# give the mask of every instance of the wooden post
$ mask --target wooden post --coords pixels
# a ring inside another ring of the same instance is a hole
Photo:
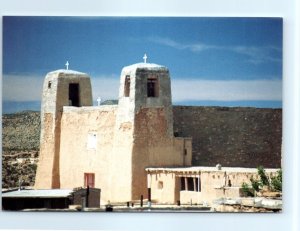
[[[140,206],[143,207],[143,195],[141,195],[140,200]]]
[[[151,202],[151,188],[149,186],[148,191],[148,201]]]
[[[197,178],[193,177],[193,185],[194,191],[197,191],[196,183],[196,179]]]

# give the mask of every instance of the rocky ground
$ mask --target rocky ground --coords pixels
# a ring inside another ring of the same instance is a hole
[[[21,181],[23,186],[33,186],[34,182],[39,152],[40,126],[40,112],[25,111],[20,113],[8,114],[4,114],[2,117],[2,182],[2,188],[13,188],[19,186],[19,181]]]

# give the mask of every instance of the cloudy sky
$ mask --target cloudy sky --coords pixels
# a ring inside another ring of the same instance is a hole
[[[160,64],[168,67],[170,71],[172,84],[173,104],[230,106],[281,107],[282,103],[282,20],[278,18],[151,18],[119,17],[115,18],[105,17],[3,17],[3,101],[40,101],[43,80],[46,74],[51,71],[64,68],[67,60],[70,64],[70,69],[88,73],[92,80],[94,101],[99,95],[103,100],[117,98],[118,91],[119,77],[122,67],[143,61],[142,56],[147,52],[148,62]]]

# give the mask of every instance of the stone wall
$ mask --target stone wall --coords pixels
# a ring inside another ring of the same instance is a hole
[[[192,137],[193,147],[193,152],[192,165],[197,166],[214,166],[219,163],[223,166],[234,167],[256,167],[261,165],[267,168],[277,168],[281,166],[282,121],[282,109],[239,108],[217,107],[173,106],[174,120],[174,132],[177,136]]]

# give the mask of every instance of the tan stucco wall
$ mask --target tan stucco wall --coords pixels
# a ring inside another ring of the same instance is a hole
[[[191,163],[191,139],[184,140],[183,138],[174,138],[169,136],[167,127],[169,126],[166,117],[165,108],[161,107],[153,107],[151,108],[142,108],[137,114],[135,118],[134,136],[132,158],[132,179],[133,188],[132,195],[133,199],[139,199],[141,195],[147,198],[147,175],[145,171],[145,167],[156,166],[158,167],[163,166],[183,166],[184,162],[189,167]],[[186,145],[187,155],[184,155],[184,144]]]
[[[64,107],[64,110],[61,122],[61,134],[60,157],[60,176],[61,188],[65,188],[84,187],[84,173],[95,173],[95,188],[101,188],[101,199],[108,200],[110,196],[109,191],[110,177],[109,179],[110,171],[109,166],[112,150],[112,144],[114,137],[114,131],[116,111],[115,107],[84,107],[80,108],[70,107]],[[87,148],[89,134],[96,134],[97,140],[96,149]]]
[[[179,195],[180,185],[179,178],[176,178],[174,174],[165,173],[161,172],[162,173],[152,174],[148,175],[148,180],[151,187],[151,198],[153,202],[155,202],[165,204],[175,204],[178,199],[179,201]]]
[[[38,189],[60,188],[60,170],[59,166],[60,156],[61,128],[61,121],[63,106],[69,106],[69,83],[77,83],[79,87],[79,106],[92,106],[92,95],[90,79],[88,75],[79,72],[68,70],[56,70],[58,71],[51,72],[46,75],[43,86],[41,110],[41,128],[40,151],[38,166],[36,177],[35,188]]]
[[[202,193],[200,192],[190,191],[186,191],[182,190],[181,192],[180,190],[180,200],[181,204],[197,204],[201,203],[201,199]]]
[[[159,203],[175,203],[178,199],[182,204],[199,203],[206,203],[210,204],[214,200],[222,198],[234,198],[242,196],[242,192],[241,187],[244,182],[251,185],[250,178],[258,179],[257,171],[255,168],[251,169],[235,168],[228,168],[228,170],[216,170],[213,168],[205,167],[201,170],[196,167],[190,168],[156,168],[158,169],[152,168],[146,169],[148,176],[148,182],[151,186],[152,198]],[[180,177],[194,177],[197,181],[200,174],[200,192],[194,191],[181,190],[181,185]],[[276,174],[277,169],[265,169],[268,176]],[[158,188],[157,184],[161,181],[164,186],[163,190]],[[230,188],[228,184],[230,178],[231,184]],[[179,195],[181,196],[173,196],[175,195]]]
[[[208,171],[201,172],[201,183],[202,187],[201,194],[201,199],[199,200],[210,203],[214,200],[218,198],[232,197],[236,197],[240,196],[240,191],[234,187],[241,187],[243,182],[250,184],[250,179],[252,175],[254,179],[258,179],[258,175],[256,169],[252,172],[234,172],[216,171],[212,172]],[[231,183],[231,188],[227,187],[229,179],[230,179]],[[225,189],[222,188],[226,187]],[[226,181],[225,179],[226,176]]]
[[[132,132],[133,134],[133,126],[131,122],[124,122],[116,124],[114,131],[113,150],[111,154],[111,161],[109,165],[110,167],[110,177],[111,177],[109,190],[111,194],[110,199],[111,202],[126,202],[132,200],[132,155],[133,137]]]
[[[41,134],[41,140],[44,142],[41,142],[40,153],[39,159],[36,176],[35,184],[34,189],[43,189],[58,188],[60,187],[59,176],[59,170],[58,166],[59,160],[59,142],[60,142],[59,138],[60,126],[59,119],[55,119],[52,113],[44,113],[42,119],[44,122],[44,130]],[[60,118],[60,116],[57,117]]]

